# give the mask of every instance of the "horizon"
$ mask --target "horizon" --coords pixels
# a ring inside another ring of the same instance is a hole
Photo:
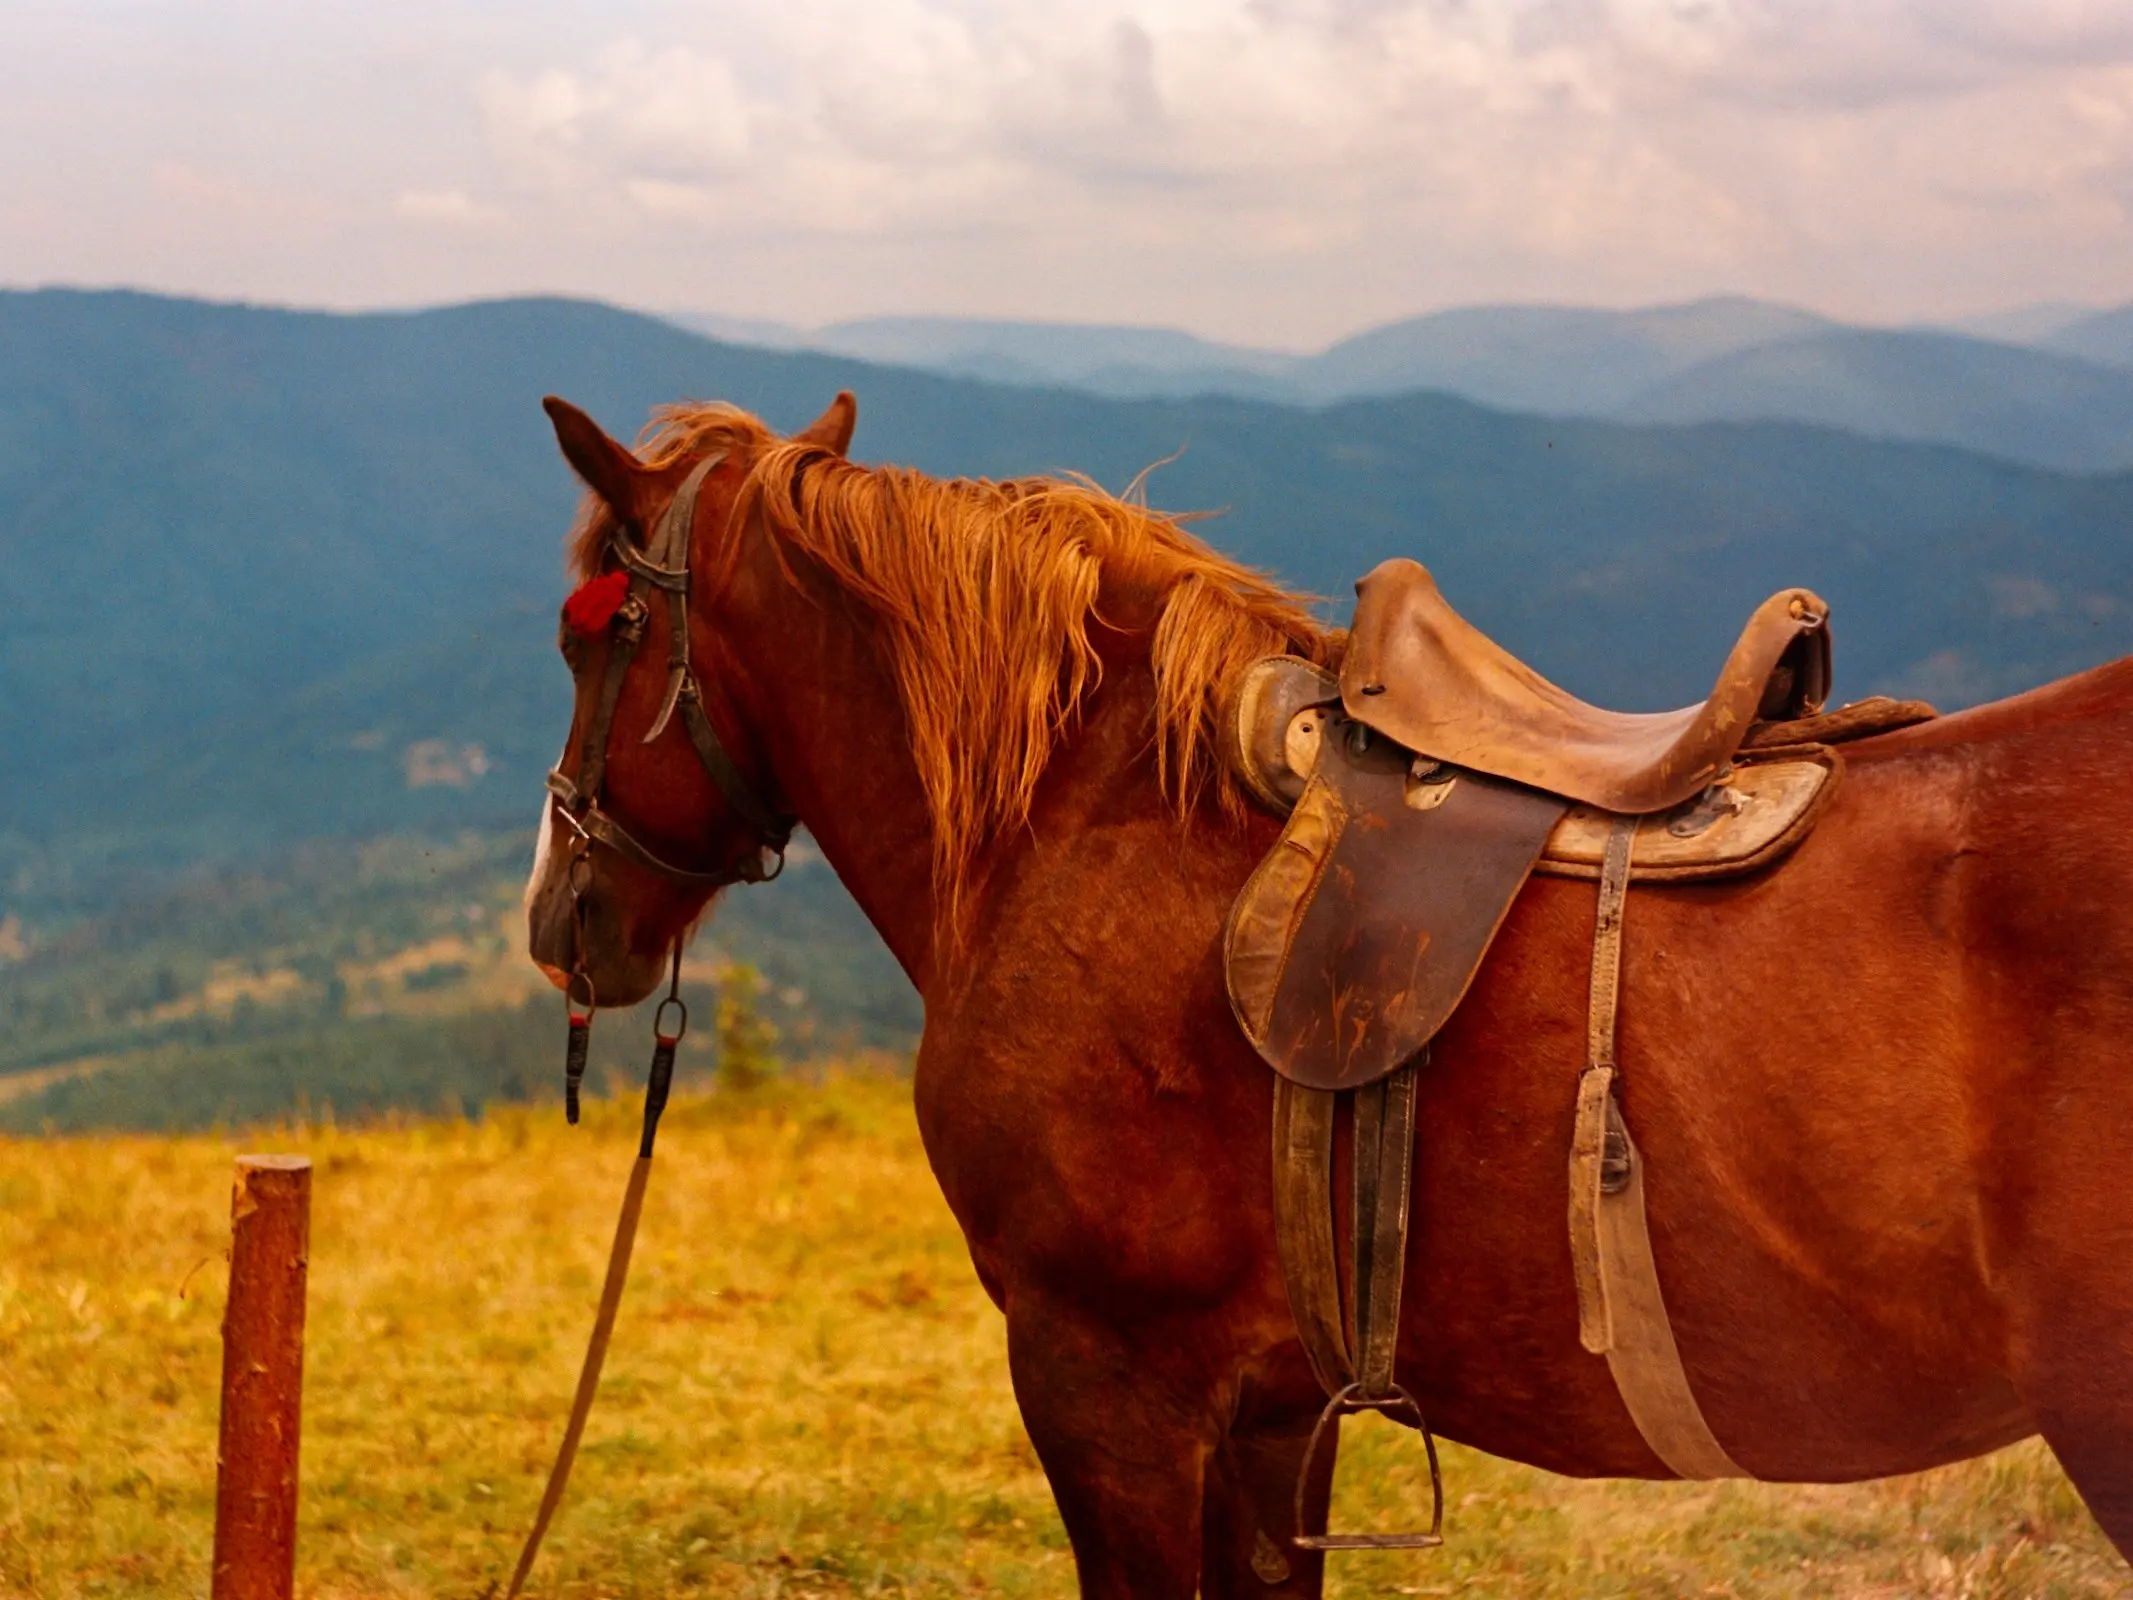
[[[698,320],[798,335],[819,335],[870,324],[947,324],[1135,334],[1182,334],[1210,345],[1258,354],[1308,359],[1342,343],[1393,328],[1460,314],[1533,311],[1599,314],[1632,317],[1735,303],[1798,313],[1857,331],[1943,333],[2020,347],[2027,341],[1973,326],[2044,316],[2070,326],[2085,319],[2133,309],[2133,298],[2122,302],[2082,302],[2048,299],[1991,307],[1941,319],[1911,318],[1878,321],[1846,318],[1822,307],[1728,290],[1669,300],[1620,304],[1539,299],[1468,302],[1441,306],[1358,325],[1307,347],[1219,338],[1177,323],[1108,321],[1045,315],[1003,316],[933,311],[876,311],[809,323],[701,306],[650,306],[598,294],[551,290],[522,290],[417,301],[339,304],[269,297],[173,291],[133,282],[53,281],[0,283],[0,293],[131,294],[233,309],[349,317],[417,315],[491,304],[551,300],[596,305],[662,321],[716,342],[752,344],[747,337],[694,325]]]

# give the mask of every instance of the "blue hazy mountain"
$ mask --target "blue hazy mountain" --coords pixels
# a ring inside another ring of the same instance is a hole
[[[302,836],[520,823],[531,818],[567,715],[567,682],[553,649],[562,537],[578,500],[537,401],[559,391],[627,438],[657,402],[730,398],[788,429],[812,417],[839,386],[860,396],[859,458],[985,476],[1079,469],[1114,487],[1181,451],[1151,482],[1157,505],[1222,513],[1199,526],[1217,544],[1327,596],[1393,553],[1424,558],[1459,607],[1577,693],[1632,708],[1675,704],[1702,693],[1743,615],[1773,588],[1806,583],[1834,602],[1842,693],[1903,689],[1959,703],[2029,685],[2133,649],[2133,478],[2060,475],[1949,447],[1891,443],[1785,422],[1658,426],[1510,414],[1432,392],[1303,408],[1229,397],[1123,401],[1057,389],[997,386],[824,354],[717,344],[652,318],[584,302],[523,299],[416,313],[326,316],[105,292],[0,293],[0,749],[0,897],[64,899],[127,865],[243,855]]]
[[[1291,374],[1300,387],[1322,401],[1432,389],[1454,394],[1500,409],[1562,415],[1609,416],[1647,390],[1699,365],[1745,349],[1796,338],[1834,326],[1814,313],[1743,298],[1721,298],[1636,311],[1537,306],[1498,306],[1445,311],[1368,330],[1333,346]]]
[[[1944,443],[2064,471],[2114,471],[2133,462],[2133,383],[2119,369],[2133,366],[2133,316],[2056,303],[2020,308],[1946,327],[1883,330],[1852,327],[1801,309],[1734,296],[1638,310],[1537,306],[1487,306],[1444,311],[1366,330],[1313,356],[1216,343],[1169,329],[928,317],[869,318],[817,329],[704,315],[673,319],[714,337],[776,350],[806,349],[1005,385],[1066,388],[1113,398],[1186,398],[1214,394],[1315,406],[1425,391],[1455,395],[1499,410],[1675,423],[1770,419],[1839,427],[1877,437]]]
[[[711,337],[769,348],[808,349],[1002,384],[1072,388],[1124,399],[1215,394],[1319,404],[1420,391],[1451,393],[1501,409],[1571,415],[1605,415],[1649,386],[1716,356],[1833,327],[1812,313],[1740,297],[1633,311],[1541,306],[1488,306],[1440,312],[1375,327],[1311,355],[1209,341],[1169,328],[921,316],[856,319],[809,330],[786,324],[702,314],[678,314],[670,320]]]
[[[712,338],[769,348],[805,349],[1004,385],[1071,388],[1114,398],[1178,398],[1209,392],[1275,399],[1301,399],[1302,391],[1281,376],[1300,359],[1286,352],[1216,343],[1176,330],[1154,327],[917,316],[850,319],[811,330],[785,324],[685,312],[669,319]]]
[[[1949,319],[1929,326],[1944,331],[1995,342],[2053,349],[2052,341],[2076,325],[2099,314],[2101,307],[2068,301],[2047,301],[2012,307],[2005,310]],[[2065,353],[2082,356],[2080,349],[2069,349]]]
[[[1642,390],[1613,412],[1624,420],[1662,422],[1790,420],[1838,428],[1874,437],[1940,442],[2069,471],[2121,470],[2133,464],[2133,373],[2050,352],[1938,332],[1837,329],[1802,338],[1744,348],[1699,364]]]
[[[2095,363],[2124,368],[2133,368],[2133,305],[2089,314],[2053,330],[2038,342],[2042,348]]]

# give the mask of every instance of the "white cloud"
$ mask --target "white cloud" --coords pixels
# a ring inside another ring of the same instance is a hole
[[[356,32],[377,55],[368,78],[302,69],[355,48],[291,40],[341,23],[279,20],[274,74],[157,39],[128,80],[109,30],[80,51],[80,77],[164,119],[151,147],[176,171],[219,174],[238,193],[315,194],[332,216],[384,215],[408,243],[326,255],[278,269],[362,300],[351,262],[381,263],[430,297],[537,285],[804,319],[896,308],[1180,321],[1234,335],[1310,340],[1435,304],[1502,298],[1643,301],[1730,288],[1787,297],[1856,315],[1942,314],[2031,298],[2133,295],[2133,0],[1090,0],[781,0],[621,0],[600,10],[378,0]],[[40,82],[8,79],[8,22],[0,19],[0,214],[34,219],[97,187],[5,151],[99,148],[115,121],[87,99],[70,137],[39,136],[26,120]],[[226,130],[194,101],[209,59],[225,72]],[[20,271],[25,245],[0,240],[0,272]],[[298,152],[279,134],[314,120],[320,129]],[[80,92],[47,95],[62,123]]]
[[[452,226],[489,225],[503,220],[504,213],[498,208],[476,202],[462,188],[440,189],[404,189],[395,197],[392,208],[395,215],[414,220]]]
[[[2071,179],[2090,167],[2115,171],[2125,155],[2111,121],[2126,101],[2114,63],[2133,59],[2133,17],[2065,2],[2024,13],[1980,3],[1879,0],[1552,0],[1488,4],[1169,0],[1113,11],[1017,0],[957,10],[913,0],[817,0],[749,12],[713,10],[690,45],[615,44],[589,67],[490,77],[482,93],[492,146],[516,178],[595,192],[647,179],[688,184],[717,199],[695,216],[828,233],[967,225],[994,230],[1100,218],[1132,231],[1206,225],[1247,253],[1370,232],[1374,218],[1556,252],[1620,243],[1658,223],[1657,254],[1696,236],[1761,249],[1767,203],[1803,186],[1867,223],[1896,191],[1955,205],[1975,174],[1962,127],[1988,128],[1996,166],[2040,160]]]

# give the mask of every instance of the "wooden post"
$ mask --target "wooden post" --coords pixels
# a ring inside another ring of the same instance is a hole
[[[312,1163],[306,1157],[246,1154],[237,1159],[233,1193],[231,1266],[226,1313],[211,1600],[289,1600],[293,1590],[303,1347]]]

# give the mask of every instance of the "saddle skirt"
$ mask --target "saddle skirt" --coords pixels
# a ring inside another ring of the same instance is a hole
[[[1233,1008],[1248,1037],[1277,1071],[1309,1089],[1338,1090],[1374,1083],[1416,1055],[1459,1004],[1496,930],[1569,802],[1519,785],[1448,769],[1410,796],[1411,755],[1359,724],[1344,721],[1339,737],[1321,741],[1316,767],[1279,841],[1233,904],[1226,937],[1226,972]]]

